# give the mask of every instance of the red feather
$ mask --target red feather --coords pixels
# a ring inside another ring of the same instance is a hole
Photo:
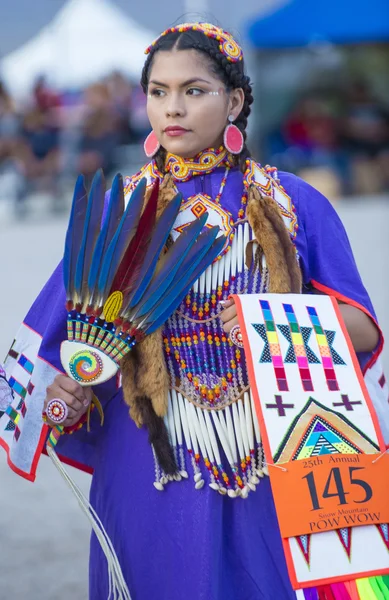
[[[159,191],[159,180],[155,180],[150,197],[141,217],[135,234],[129,244],[124,254],[121,262],[117,270],[110,292],[111,293],[118,290],[123,292],[125,297],[132,291],[132,287],[137,280],[140,271],[151,239],[155,223]]]

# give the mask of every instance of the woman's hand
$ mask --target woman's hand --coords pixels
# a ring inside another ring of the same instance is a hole
[[[238,325],[238,320],[236,306],[233,299],[230,299],[223,303],[223,310],[219,315],[223,323],[223,329],[228,335],[232,328],[236,325]]]
[[[68,408],[68,414],[67,419],[60,425],[67,427],[71,427],[77,423],[87,410],[92,398],[92,391],[91,387],[84,387],[69,377],[61,374],[56,376],[52,384],[47,387],[46,396],[44,403],[44,411],[46,412],[47,405],[50,400],[57,398],[63,400],[66,404]],[[47,419],[48,423],[54,427],[56,424]]]

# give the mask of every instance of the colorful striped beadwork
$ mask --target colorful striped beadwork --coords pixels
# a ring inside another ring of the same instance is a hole
[[[277,382],[278,389],[281,391],[288,391],[288,386],[279,340],[275,323],[269,302],[264,300],[260,300],[260,304],[263,316],[265,322],[266,334],[273,366]]]
[[[315,332],[316,338],[318,344],[328,388],[331,391],[338,391],[339,387],[334,368],[331,352],[326,335],[321,325],[316,309],[313,307],[306,307]]]
[[[304,391],[313,391],[314,389],[310,371],[309,364],[301,331],[292,305],[288,304],[283,304],[283,306],[288,322],[290,328],[292,341],[303,387]]]

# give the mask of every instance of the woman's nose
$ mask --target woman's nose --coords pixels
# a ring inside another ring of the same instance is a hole
[[[179,116],[183,116],[185,113],[185,105],[184,101],[180,96],[176,94],[172,94],[170,97],[166,107],[167,116],[174,117]]]

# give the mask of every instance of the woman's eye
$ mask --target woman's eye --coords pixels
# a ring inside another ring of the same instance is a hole
[[[204,93],[203,90],[202,90],[198,88],[190,88],[187,90],[187,94],[193,96],[198,96],[203,94]]]
[[[149,94],[152,96],[156,97],[160,97],[164,95],[166,93],[163,90],[159,89],[152,89]]]

